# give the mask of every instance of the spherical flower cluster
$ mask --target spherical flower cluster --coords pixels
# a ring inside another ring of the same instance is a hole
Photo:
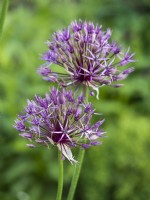
[[[93,125],[90,125],[90,121],[95,111],[91,103],[86,103],[85,99],[83,95],[75,98],[72,91],[68,91],[64,89],[59,91],[59,90],[53,87],[51,91],[43,98],[39,96],[35,96],[34,101],[28,100],[28,104],[25,110],[25,114],[19,115],[16,121],[14,126],[17,130],[21,132],[20,136],[29,140],[29,144],[26,145],[30,147],[35,147],[39,144],[47,146],[54,145],[61,151],[63,156],[67,158],[71,162],[77,162],[73,157],[71,150],[71,148],[78,146],[85,148],[87,148],[93,145],[98,145],[102,143],[97,139],[102,137],[104,133],[100,128],[100,127],[104,120],[99,121]]]
[[[97,91],[97,98],[98,96],[99,87],[106,85],[116,87],[122,86],[122,84],[116,84],[116,82],[124,79],[135,69],[132,67],[124,70],[120,68],[126,65],[129,63],[134,62],[133,57],[134,54],[129,53],[129,48],[125,53],[117,43],[110,40],[111,36],[111,30],[102,31],[102,27],[94,24],[90,22],[83,22],[80,20],[71,23],[69,27],[61,31],[59,31],[53,34],[52,40],[47,42],[48,46],[48,51],[44,53],[42,59],[47,62],[41,66],[38,70],[45,80],[59,83],[60,85],[65,86],[75,84],[78,86],[83,84]],[[51,70],[49,67],[52,63],[56,64],[60,66],[65,70],[64,73],[59,73]],[[93,94],[93,92],[90,93]]]

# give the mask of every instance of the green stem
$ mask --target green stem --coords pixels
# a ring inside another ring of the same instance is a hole
[[[60,151],[58,149],[58,154],[59,168],[59,175],[58,184],[57,195],[56,200],[61,200],[62,196],[63,184],[63,164],[62,155]]]
[[[69,191],[67,200],[73,200],[75,192],[79,178],[82,165],[85,153],[85,149],[80,149],[79,152],[78,156],[78,160],[79,164],[78,162],[75,166],[73,175],[71,185]],[[88,88],[86,88],[85,93],[87,103],[88,101]]]
[[[74,170],[74,172],[70,188],[67,200],[73,200],[74,195],[77,185],[81,169],[82,165],[85,152],[85,151],[84,149],[80,149],[79,152],[78,159],[79,163],[76,164]]]
[[[3,27],[6,15],[8,7],[8,1],[10,0],[3,0],[2,4],[2,8],[0,16],[0,38],[1,36]]]

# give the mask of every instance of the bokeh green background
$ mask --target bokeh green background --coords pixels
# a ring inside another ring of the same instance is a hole
[[[71,21],[76,19],[89,20],[103,25],[104,30],[109,26],[113,31],[113,39],[116,40],[126,48],[130,46],[132,52],[136,52],[135,58],[137,61],[135,65],[136,70],[124,81],[125,87],[117,89],[111,88],[102,88],[100,92],[100,100],[90,99],[96,107],[98,112],[102,112],[106,120],[103,127],[107,132],[107,137],[103,139],[103,145],[99,147],[94,147],[87,150],[75,198],[77,200],[150,200],[150,0],[125,0],[42,0],[12,0],[9,5],[9,9],[7,14],[2,37],[0,43],[0,200],[51,200],[55,199],[57,187],[58,170],[57,161],[57,150],[53,148],[49,150],[45,148],[29,149],[25,146],[26,141],[18,136],[18,132],[14,130],[12,126],[18,112],[22,111],[26,103],[26,99],[32,99],[35,93],[42,95],[48,91],[49,83],[42,80],[40,76],[36,73],[37,67],[42,64],[40,56],[46,49],[44,42],[50,37],[51,33],[68,25]],[[64,178],[64,200],[66,199],[73,168],[71,164],[67,161],[64,161],[65,167]],[[0,0],[0,9],[2,4]],[[74,152],[77,158],[77,152]]]

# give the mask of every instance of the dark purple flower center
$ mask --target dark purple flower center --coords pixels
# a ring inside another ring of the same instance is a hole
[[[61,133],[57,134],[53,134],[52,136],[52,140],[55,142],[53,143],[65,143],[69,142],[69,141],[66,135],[64,135]],[[63,136],[63,137],[62,138],[62,136]]]
[[[65,130],[62,130],[58,122],[55,127],[55,132],[59,132],[58,133],[54,133],[51,135],[51,139],[55,142],[53,143],[65,143],[69,142],[69,140],[67,136],[65,135],[67,134]]]
[[[87,76],[83,75],[78,75],[80,76],[76,77],[77,80],[81,82],[83,82],[86,81],[84,82],[91,81],[92,77],[91,75],[85,75]]]

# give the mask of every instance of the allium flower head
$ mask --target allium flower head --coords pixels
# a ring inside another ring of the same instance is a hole
[[[117,87],[123,86],[120,84],[116,84],[116,82],[124,79],[135,69],[132,67],[125,70],[121,69],[121,67],[129,63],[134,62],[133,57],[134,54],[131,54],[128,50],[124,52],[119,45],[115,42],[111,40],[111,30],[102,31],[102,26],[95,25],[91,22],[83,22],[80,20],[71,23],[67,28],[61,31],[54,33],[51,40],[47,42],[48,47],[48,51],[44,53],[42,59],[47,62],[39,68],[38,72],[42,75],[45,80],[59,83],[63,86],[66,86],[74,84],[79,85],[83,84],[97,91],[97,98],[98,94],[99,87],[106,85]],[[62,67],[66,71],[63,73],[59,73],[52,71],[49,67],[52,63],[56,64]]]
[[[34,101],[28,100],[28,104],[25,110],[25,114],[19,115],[16,121],[14,126],[17,130],[21,132],[20,136],[29,140],[29,144],[26,145],[30,147],[35,147],[39,144],[47,146],[54,145],[61,151],[63,156],[67,158],[71,162],[76,162],[73,157],[71,150],[71,148],[80,146],[83,148],[87,148],[93,145],[98,145],[102,143],[98,141],[98,138],[103,136],[104,132],[99,129],[104,120],[98,121],[95,125],[90,125],[90,121],[95,111],[91,103],[86,103],[83,95],[81,95],[77,98],[74,98],[73,92],[64,90],[60,91],[53,87],[51,91],[43,98],[39,96],[35,96]]]

